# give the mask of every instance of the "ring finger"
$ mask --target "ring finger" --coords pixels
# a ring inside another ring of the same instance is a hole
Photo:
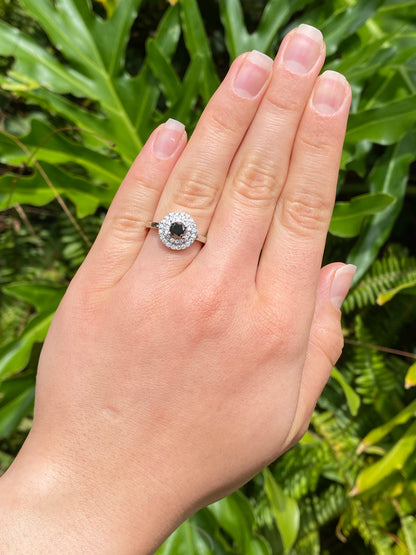
[[[157,207],[154,220],[159,221],[167,214],[174,211],[185,212],[191,215],[197,224],[199,235],[206,233],[231,162],[255,114],[270,79],[273,61],[267,56],[257,51],[244,54],[236,59],[226,77],[206,108],[186,148],[171,174]],[[196,244],[179,252],[167,249],[160,241],[157,233],[150,231],[137,262],[154,265],[154,256],[170,257],[170,264],[162,266],[174,274],[186,267],[199,250]]]

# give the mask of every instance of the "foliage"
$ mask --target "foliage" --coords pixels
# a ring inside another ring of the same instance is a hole
[[[286,31],[303,21],[323,30],[328,54],[326,68],[344,72],[353,87],[353,103],[340,172],[337,201],[324,261],[345,260],[358,265],[355,286],[344,304],[346,348],[319,402],[308,433],[299,444],[241,490],[203,510],[182,525],[159,550],[157,554],[278,554],[358,553],[397,554],[416,553],[415,406],[415,365],[416,259],[414,215],[416,136],[416,2],[412,0],[333,0],[323,3],[316,0],[181,0],[168,3],[163,0],[1,0],[0,5],[0,413],[0,468],[8,467],[30,426],[37,358],[51,318],[68,283],[85,256],[121,178],[153,128],[168,117],[179,119],[191,130],[234,56],[253,48],[273,54]]]

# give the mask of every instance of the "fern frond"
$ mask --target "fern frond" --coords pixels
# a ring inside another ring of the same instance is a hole
[[[368,404],[376,404],[381,402],[383,397],[386,398],[396,389],[396,377],[386,363],[386,358],[383,353],[375,349],[370,349],[364,344],[375,344],[374,338],[365,326],[361,317],[357,316],[355,322],[355,335],[358,341],[363,342],[362,346],[359,345],[355,348],[352,368],[356,376],[355,382],[357,391],[362,398],[363,403]]]
[[[395,247],[391,247],[383,258],[376,260],[372,266],[369,272],[349,294],[343,304],[343,311],[347,313],[359,308],[371,305],[375,305],[379,296],[390,291],[395,288],[413,284],[416,280],[416,258],[403,253],[403,249]]]

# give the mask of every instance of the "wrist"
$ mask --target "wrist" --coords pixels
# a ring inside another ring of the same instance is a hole
[[[188,516],[177,505],[172,495],[157,484],[157,480],[151,479],[146,475],[132,477],[133,487],[122,483],[116,475],[108,480],[96,475],[93,481],[88,473],[78,472],[40,457],[24,446],[20,454],[10,468],[0,479],[0,509],[3,515],[0,524],[0,535],[5,552],[18,554],[53,553],[125,554],[146,555],[153,554],[167,536]]]

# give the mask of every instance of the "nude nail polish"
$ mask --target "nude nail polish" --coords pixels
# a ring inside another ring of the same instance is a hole
[[[347,295],[349,290],[356,270],[356,266],[351,264],[346,264],[340,268],[336,271],[331,285],[330,291],[330,295],[331,301],[334,307],[339,310],[341,307],[344,300]]]
[[[153,149],[154,153],[158,158],[167,159],[174,155],[177,149],[185,128],[184,124],[174,119],[168,119],[161,127],[154,143]]]
[[[245,98],[254,98],[262,89],[268,79],[271,72],[273,61],[270,57],[260,52],[253,50],[247,55],[234,80],[233,87],[238,96]]]
[[[347,81],[343,75],[337,72],[328,70],[323,73],[319,78],[316,83],[312,97],[312,103],[316,110],[323,115],[333,115],[340,109],[344,102],[347,90]]]
[[[321,32],[316,28],[306,24],[301,24],[291,36],[283,55],[283,62],[286,68],[292,72],[298,74],[306,74],[314,67],[321,53],[323,44],[323,37]]]

